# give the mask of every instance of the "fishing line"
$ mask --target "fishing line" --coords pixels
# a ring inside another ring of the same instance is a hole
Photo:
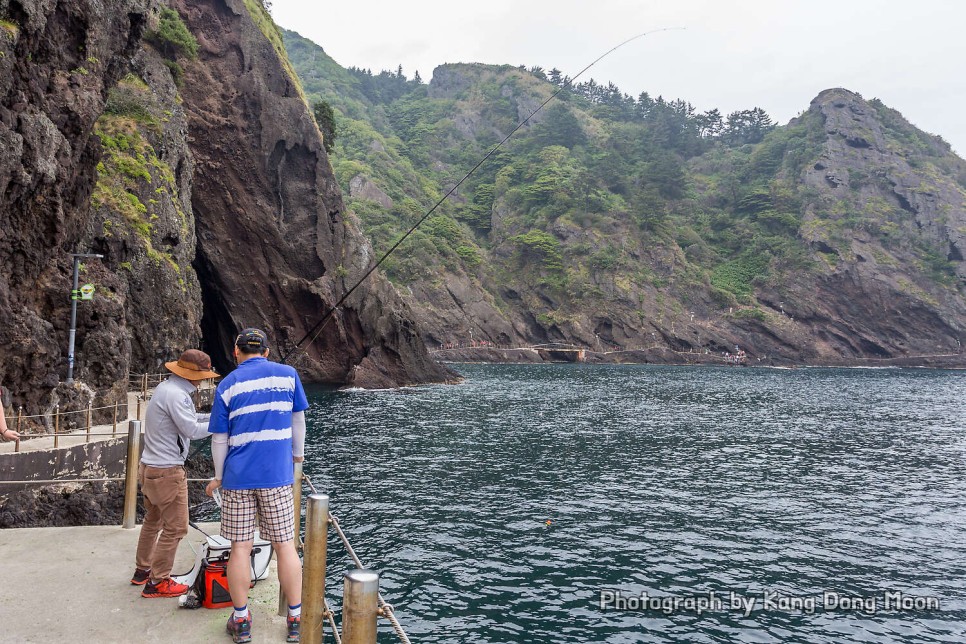
[[[396,242],[380,258],[328,311],[281,359],[281,363],[285,363],[292,354],[299,350],[302,344],[311,336],[310,345],[315,341],[335,312],[348,298],[427,218],[434,213],[441,204],[458,189],[461,184],[472,175],[519,130],[527,124],[530,120],[563,91],[570,88],[577,79],[601,60],[618,49],[635,40],[654,33],[675,30],[684,30],[683,26],[658,29],[636,35],[611,48],[586,66],[555,91],[524,119],[520,122],[442,197]]]

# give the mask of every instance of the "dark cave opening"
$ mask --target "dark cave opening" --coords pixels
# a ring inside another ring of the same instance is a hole
[[[202,295],[202,310],[201,329],[202,334],[201,349],[210,355],[215,370],[224,376],[235,368],[231,349],[237,333],[224,296],[224,292],[217,275],[199,242],[195,259],[192,264],[200,283]]]

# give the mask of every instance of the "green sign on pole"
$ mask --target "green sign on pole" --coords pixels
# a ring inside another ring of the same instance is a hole
[[[80,287],[81,300],[89,301],[93,299],[95,288],[93,284],[88,283]]]

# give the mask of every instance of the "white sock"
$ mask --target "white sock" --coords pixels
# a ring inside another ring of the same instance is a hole
[[[293,606],[288,606],[288,612],[290,617],[300,617],[302,603],[297,604],[299,605]]]
[[[234,618],[239,619],[244,619],[248,617],[248,610],[247,604],[241,608],[234,608]]]

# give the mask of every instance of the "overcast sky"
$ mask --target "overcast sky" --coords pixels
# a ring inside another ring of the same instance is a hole
[[[277,23],[316,42],[342,66],[395,70],[400,63],[409,78],[417,69],[427,83],[437,65],[451,61],[555,67],[572,76],[609,48],[638,33],[679,26],[685,30],[654,33],[624,46],[596,65],[579,80],[611,81],[635,98],[641,92],[689,101],[701,112],[716,107],[723,113],[760,106],[782,125],[805,109],[820,90],[842,86],[870,98],[877,97],[904,114],[914,125],[946,139],[961,156],[966,155],[966,71],[966,3],[955,0],[683,0],[578,0],[484,0],[479,2],[356,0],[335,3],[304,0],[273,0],[272,13]]]

